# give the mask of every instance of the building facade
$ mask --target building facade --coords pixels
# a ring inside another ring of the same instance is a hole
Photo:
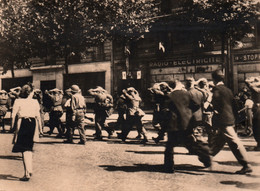
[[[136,41],[130,42],[127,47],[121,41],[107,41],[100,46],[94,47],[88,49],[88,54],[82,59],[72,63],[68,67],[68,74],[65,73],[64,60],[56,61],[55,65],[47,65],[41,60],[34,60],[30,68],[26,69],[16,69],[14,72],[16,78],[12,78],[10,70],[5,74],[0,76],[0,89],[8,90],[13,87],[20,86],[29,81],[34,83],[35,87],[43,90],[57,88],[64,90],[73,84],[78,84],[82,90],[83,95],[87,97],[87,90],[99,86],[103,87],[114,96],[119,95],[124,88],[132,86],[138,90],[144,102],[142,106],[146,108],[151,108],[151,96],[147,89],[157,82],[171,82],[175,79],[183,81],[188,77],[193,77],[197,80],[202,77],[211,80],[211,72],[218,68],[225,69],[228,63],[230,66],[230,73],[226,74],[230,80],[229,86],[233,89],[235,94],[245,86],[244,81],[247,77],[260,75],[260,19],[258,19],[255,28],[254,34],[245,38],[238,44],[230,48],[229,52],[225,51],[222,55],[221,48],[221,42],[212,45],[204,45],[197,41],[193,38],[197,33],[189,28],[180,29],[178,36],[170,26],[154,28],[142,38]],[[160,5],[166,14],[171,13],[173,9],[178,9],[179,1],[175,0],[166,0]]]

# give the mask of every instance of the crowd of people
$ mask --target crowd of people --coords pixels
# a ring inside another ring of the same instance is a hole
[[[254,151],[260,151],[260,77],[252,77],[245,80],[247,87],[242,94],[234,97],[232,91],[224,85],[224,76],[221,70],[217,70],[212,73],[213,82],[203,78],[196,81],[191,77],[185,79],[185,84],[177,79],[170,83],[162,82],[154,84],[149,90],[154,107],[152,125],[158,131],[158,136],[151,139],[157,144],[167,136],[166,148],[164,154],[164,172],[174,173],[174,156],[173,148],[180,145],[185,146],[188,150],[190,154],[198,155],[198,159],[203,163],[205,167],[210,167],[212,163],[212,159],[223,147],[227,142],[230,149],[243,168],[235,173],[242,174],[252,173],[252,168],[248,162],[247,153],[238,136],[236,130],[236,125],[241,122],[238,116],[245,111],[245,131],[249,136],[253,135],[257,144]],[[58,132],[56,138],[65,138],[64,143],[74,143],[74,132],[77,128],[80,138],[79,144],[86,145],[86,137],[85,133],[86,119],[95,121],[95,132],[93,135],[95,140],[103,140],[102,130],[107,131],[107,137],[110,139],[116,129],[120,129],[121,133],[117,132],[117,138],[125,142],[131,129],[137,129],[137,138],[142,140],[140,143],[144,144],[148,142],[147,133],[142,121],[145,113],[140,107],[142,100],[138,92],[134,87],[124,88],[114,104],[113,98],[106,90],[99,86],[88,90],[89,95],[93,96],[95,101],[94,108],[95,119],[90,119],[86,114],[87,108],[85,100],[78,85],[73,85],[64,91],[57,89],[43,91],[33,88],[32,84],[27,84],[22,87],[12,88],[8,94],[4,89],[0,91],[0,118],[3,130],[5,133],[4,120],[7,111],[10,110],[12,119],[10,132],[14,132],[13,146],[13,152],[21,152],[23,157],[25,174],[21,181],[28,181],[32,175],[32,156],[33,144],[35,140],[44,135],[44,127],[48,124],[49,128],[47,134],[51,135],[56,127]],[[106,123],[106,119],[114,112],[115,109],[118,113],[118,118],[115,127],[110,126]],[[43,102],[43,92],[49,99],[50,102],[48,110]],[[46,124],[44,120],[44,116],[47,111],[49,115],[49,122]],[[65,125],[61,121],[61,117],[65,113]]]

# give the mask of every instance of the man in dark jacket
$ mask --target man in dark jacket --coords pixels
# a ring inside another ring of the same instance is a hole
[[[212,73],[212,76],[215,86],[213,89],[213,94],[212,103],[214,111],[213,120],[213,127],[218,130],[218,134],[213,137],[211,141],[212,145],[211,144],[212,154],[214,156],[222,149],[226,142],[227,142],[232,152],[239,162],[243,167],[243,168],[235,173],[240,174],[244,174],[252,172],[252,170],[248,162],[245,149],[238,137],[234,129],[235,124],[234,109],[235,104],[234,103],[234,99],[232,91],[225,86],[223,82],[224,80],[224,76],[221,70],[217,70]]]
[[[165,103],[167,109],[164,109],[166,120],[164,121],[166,130],[168,136],[168,140],[166,144],[166,147],[164,155],[164,167],[165,172],[174,173],[173,151],[173,147],[177,146],[181,143],[183,143],[187,149],[198,156],[200,161],[204,164],[205,167],[211,167],[211,159],[209,150],[208,146],[203,144],[200,142],[196,142],[192,135],[193,131],[193,126],[194,122],[193,113],[199,109],[199,106],[195,104],[192,100],[190,95],[187,91],[181,90],[176,90],[168,95],[168,99]]]

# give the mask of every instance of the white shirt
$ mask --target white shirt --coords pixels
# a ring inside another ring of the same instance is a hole
[[[251,99],[247,99],[245,103],[245,107],[249,108],[247,109],[252,109],[254,104],[254,103]]]
[[[40,119],[40,106],[37,100],[30,97],[26,98],[19,98],[15,100],[13,107],[12,118],[14,119],[17,114],[20,117],[33,117],[31,118],[38,117],[36,118]]]

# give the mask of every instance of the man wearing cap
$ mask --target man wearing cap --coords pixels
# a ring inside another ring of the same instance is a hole
[[[86,109],[86,105],[85,100],[81,93],[80,87],[76,85],[72,85],[71,88],[71,104],[72,118],[72,122],[76,125],[74,126],[78,129],[80,137],[80,141],[77,143],[80,144],[85,145],[86,141],[85,129],[84,128],[85,124],[84,121]],[[72,132],[71,131],[70,136],[72,136]],[[71,137],[69,140],[70,141]]]
[[[233,94],[231,90],[227,88],[224,84],[224,76],[221,70],[215,70],[212,74],[213,81],[215,85],[213,89],[213,94],[212,103],[214,111],[212,122],[213,127],[218,130],[218,134],[214,135],[211,140],[212,146],[211,144],[212,155],[215,156],[223,147],[228,142],[229,147],[234,155],[238,161],[243,167],[243,168],[235,173],[240,174],[244,174],[251,173],[252,169],[248,163],[247,153],[242,143],[239,139],[234,129],[235,123],[234,110],[235,102]]]

